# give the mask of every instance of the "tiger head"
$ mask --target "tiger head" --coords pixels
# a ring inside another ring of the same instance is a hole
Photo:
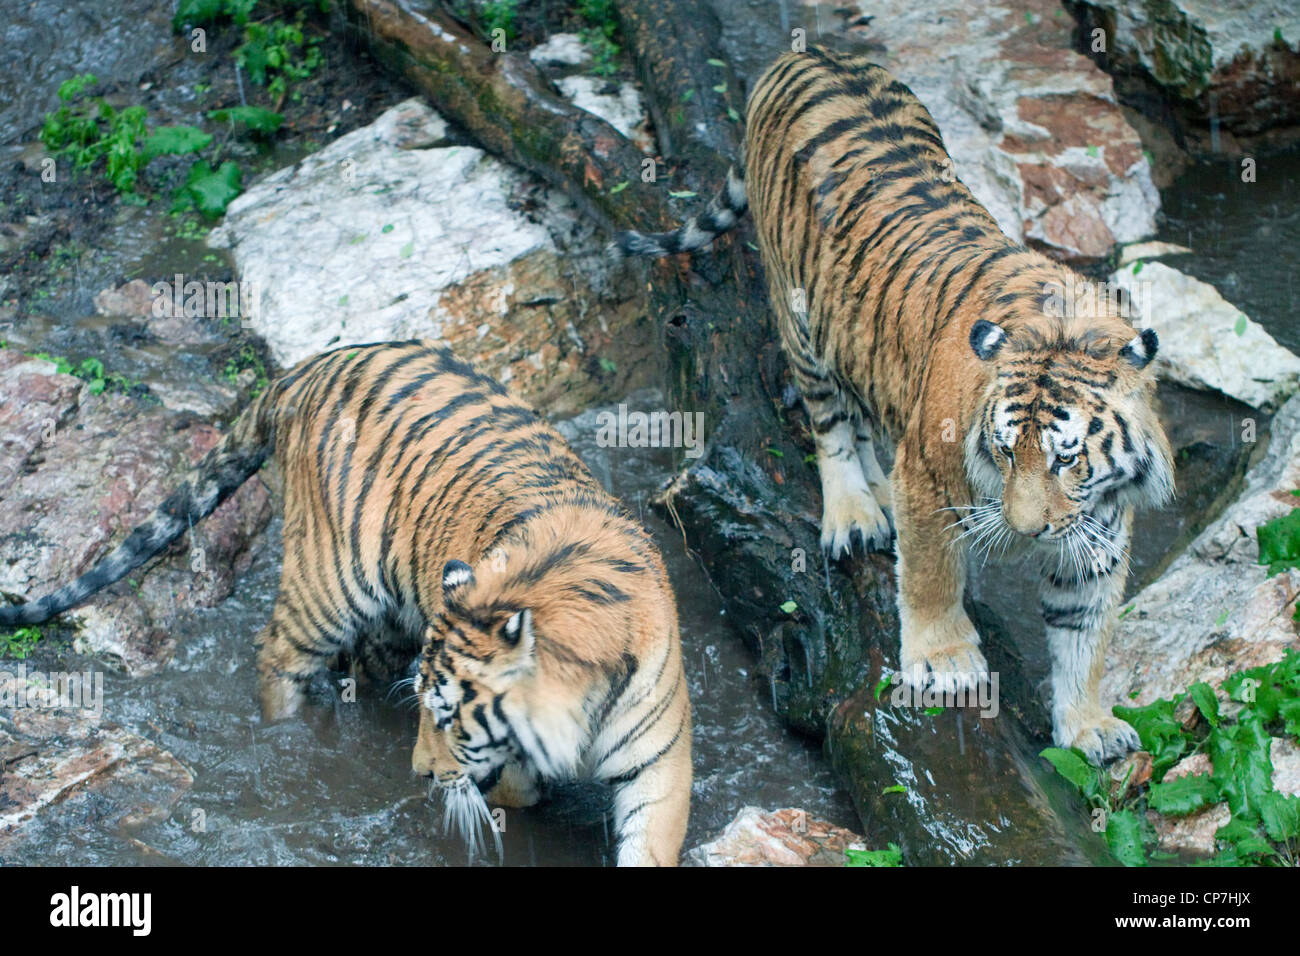
[[[471,781],[481,790],[491,789],[506,762],[520,746],[507,715],[507,701],[515,711],[514,697],[526,695],[524,686],[537,674],[536,635],[532,608],[501,600],[491,594],[470,565],[453,560],[445,565],[442,582],[444,610],[426,632],[415,688],[420,703],[420,725],[412,762],[416,773],[431,777],[439,787],[452,788]]]
[[[1010,330],[982,318],[972,325],[969,342],[977,358],[990,366],[990,382],[966,439],[966,466],[974,491],[999,507],[1001,522],[1013,532],[1042,541],[1063,541],[1073,536],[1095,538],[1102,521],[1109,525],[1128,505],[1160,505],[1173,494],[1173,469],[1169,446],[1153,406],[1154,375],[1149,367],[1158,350],[1157,334],[1149,328],[1137,333],[1120,320],[1094,324],[1074,334],[1058,327],[1048,336],[1032,326]]]
[[[512,759],[545,780],[573,775],[594,729],[588,700],[608,678],[610,660],[615,662],[643,609],[631,593],[609,580],[610,564],[627,565],[609,558],[611,533],[578,510],[556,509],[519,538],[493,549],[472,566],[457,560],[446,562],[441,579],[442,609],[427,629],[415,687],[421,713],[412,768],[444,788],[470,779],[485,793],[498,783],[504,766]]]

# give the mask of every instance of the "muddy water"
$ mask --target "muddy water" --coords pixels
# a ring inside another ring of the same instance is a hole
[[[417,715],[384,687],[361,687],[356,703],[341,702],[336,674],[315,684],[312,704],[299,719],[264,726],[256,716],[252,637],[268,618],[278,583],[280,549],[278,521],[265,548],[237,587],[236,595],[216,609],[195,612],[184,622],[178,654],[158,676],[136,680],[107,676],[104,715],[166,748],[195,773],[195,784],[167,821],[124,834],[103,829],[86,806],[49,814],[7,855],[15,862],[115,864],[162,862],[209,865],[356,864],[462,864],[469,862],[462,842],[443,833],[440,803],[430,801],[408,768]],[[814,745],[785,730],[771,711],[768,688],[751,679],[748,655],[728,629],[702,571],[684,551],[681,537],[654,517],[642,504],[671,470],[667,452],[596,447],[596,409],[559,425],[603,482],[643,518],[662,549],[681,607],[684,650],[693,699],[695,779],[688,847],[713,835],[745,805],[802,807],[815,816],[855,828],[855,812]],[[609,792],[598,785],[569,785],[538,809],[506,812],[503,845],[505,865],[598,865],[613,862],[604,817]],[[631,408],[657,409],[663,400],[644,394],[628,399]],[[495,854],[475,862],[497,863]]]

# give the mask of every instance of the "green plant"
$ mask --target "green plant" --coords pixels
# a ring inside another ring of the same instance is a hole
[[[897,844],[890,842],[885,850],[846,849],[846,867],[902,867],[902,856],[900,848]]]
[[[1233,717],[1221,713],[1217,695],[1207,683],[1197,683],[1172,699],[1160,699],[1142,707],[1116,707],[1113,712],[1137,730],[1142,748],[1152,756],[1151,781],[1145,792],[1137,793],[1121,807],[1113,807],[1104,774],[1087,763],[1078,752],[1050,748],[1042,753],[1062,776],[1074,784],[1089,803],[1107,813],[1106,839],[1116,857],[1127,865],[1143,865],[1147,859],[1145,844],[1151,839],[1145,816],[1148,810],[1167,817],[1181,817],[1217,804],[1226,804],[1231,819],[1215,833],[1221,849],[1209,862],[1218,865],[1295,865],[1300,834],[1300,797],[1278,793],[1272,783],[1271,740],[1279,735],[1300,736],[1300,654],[1289,648],[1279,662],[1238,672],[1222,682],[1222,690],[1241,707]],[[1185,756],[1200,752],[1209,756],[1212,772],[1165,779],[1169,769]],[[1202,719],[1190,730],[1175,716],[1182,702],[1189,698]]]
[[[301,12],[294,23],[278,20],[266,24],[249,22],[245,27],[243,43],[234,50],[236,62],[246,70],[254,83],[266,86],[269,94],[278,102],[286,94],[289,81],[298,81],[308,78],[322,61],[318,37],[305,37],[303,31],[303,16]]]
[[[43,635],[40,627],[24,627],[0,636],[4,643],[4,654],[0,656],[5,656],[21,660],[27,658],[42,639]]]
[[[27,353],[30,357],[52,362],[56,365],[56,371],[62,374],[72,375],[86,382],[91,393],[97,395],[109,390],[122,393],[128,393],[142,383],[114,373],[107,373],[101,360],[93,357],[85,359],[74,365],[68,358],[55,356],[43,352]]]
[[[592,73],[603,76],[611,76],[618,70],[615,60],[620,52],[620,47],[616,41],[619,31],[616,6],[613,0],[578,0],[576,7],[578,14],[590,25],[579,33],[582,42],[587,46],[593,57]]]
[[[484,30],[490,35],[497,29],[502,30],[506,40],[513,40],[517,35],[516,21],[518,10],[518,0],[485,0],[480,7]]]
[[[229,383],[237,385],[241,376],[245,371],[250,370],[254,373],[251,395],[256,398],[269,384],[269,378],[265,363],[252,345],[244,345],[237,355],[233,356],[228,360],[223,372],[223,376]]]
[[[67,79],[59,88],[60,107],[47,116],[40,136],[54,154],[70,154],[75,168],[91,168],[103,159],[105,175],[125,200],[144,202],[138,194],[143,168],[159,157],[199,154],[213,143],[212,135],[196,127],[185,125],[146,128],[147,114],[143,106],[132,106],[118,111],[99,97],[86,98],[85,93],[98,82],[92,73]],[[207,160],[197,160],[190,168],[174,200],[173,209],[196,208],[207,216],[221,215],[229,201],[240,193],[241,175],[237,165],[228,160],[215,170]],[[267,135],[277,130],[283,118],[279,114],[257,107],[240,107],[210,111],[209,118],[232,124],[240,123],[251,133]]]

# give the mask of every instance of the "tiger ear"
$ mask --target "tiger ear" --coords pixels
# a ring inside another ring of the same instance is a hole
[[[1154,329],[1147,328],[1143,330],[1128,343],[1120,349],[1118,354],[1139,370],[1145,368],[1156,356],[1158,349],[1158,336]]]
[[[473,569],[467,564],[458,560],[451,560],[444,565],[442,586],[444,602],[451,605],[457,592],[474,582],[474,576]]]
[[[970,342],[972,349],[978,358],[986,361],[992,358],[998,351],[1007,338],[1005,330],[993,323],[986,320],[980,319],[973,324],[970,334]]]

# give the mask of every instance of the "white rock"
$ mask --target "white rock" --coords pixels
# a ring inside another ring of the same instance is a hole
[[[1287,647],[1300,647],[1292,615],[1300,588],[1300,572],[1283,572],[1269,579],[1266,568],[1260,565],[1256,529],[1263,523],[1289,513],[1300,502],[1289,493],[1300,485],[1300,395],[1287,400],[1272,421],[1268,450],[1247,476],[1242,494],[1215,522],[1203,531],[1157,580],[1125,603],[1133,608],[1117,623],[1102,683],[1103,701],[1141,705],[1182,692],[1191,684],[1202,680],[1214,686],[1234,672],[1280,660]]]
[[[1272,336],[1224,298],[1213,287],[1161,263],[1147,263],[1135,274],[1133,268],[1123,268],[1112,274],[1110,281],[1133,296],[1140,326],[1154,328],[1161,339],[1156,368],[1163,376],[1191,387],[1215,389],[1254,407],[1271,406],[1295,391],[1300,382],[1300,358],[1273,340]]]
[[[646,115],[640,93],[632,83],[613,84],[608,80],[587,76],[571,76],[557,80],[556,85],[562,94],[576,106],[602,118],[645,152],[653,152],[654,143],[648,132]]]
[[[583,66],[590,62],[592,58],[590,51],[577,34],[559,33],[550,36],[545,42],[529,51],[529,58],[535,63],[542,67],[573,66]]]
[[[437,115],[419,100],[410,100],[383,114],[374,124],[341,137],[322,151],[265,178],[231,203],[223,224],[210,234],[209,243],[232,249],[241,279],[260,291],[260,312],[251,328],[266,339],[276,363],[285,367],[332,345],[442,335],[440,292],[472,275],[503,266],[539,250],[555,252],[549,230],[511,208],[509,196],[528,182],[522,174],[473,147],[408,148],[411,143],[440,139]],[[577,218],[558,203],[555,215]]]

